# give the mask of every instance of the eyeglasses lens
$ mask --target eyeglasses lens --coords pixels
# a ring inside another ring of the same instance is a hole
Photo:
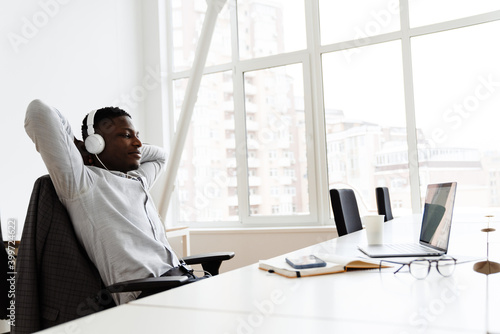
[[[428,274],[430,269],[430,265],[429,261],[423,259],[421,260],[415,260],[411,262],[410,262],[409,266],[410,272],[414,277],[418,279],[422,279],[426,278]]]
[[[453,273],[455,269],[455,260],[451,258],[443,258],[437,261],[437,269],[441,275],[447,277],[453,274]]]

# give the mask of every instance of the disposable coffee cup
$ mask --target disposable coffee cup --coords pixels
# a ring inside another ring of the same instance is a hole
[[[362,217],[362,221],[365,227],[367,239],[369,245],[383,244],[383,237],[384,215],[370,215]]]

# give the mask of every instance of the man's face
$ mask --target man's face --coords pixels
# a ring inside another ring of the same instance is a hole
[[[111,119],[105,119],[99,122],[99,127],[95,130],[105,139],[105,147],[102,153],[98,155],[104,165],[110,170],[120,171],[126,173],[139,168],[141,155],[139,148],[143,145],[138,137],[138,133],[135,129],[129,116],[121,116]]]

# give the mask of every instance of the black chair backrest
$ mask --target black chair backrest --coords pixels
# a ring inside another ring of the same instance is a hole
[[[363,229],[358,207],[354,192],[352,189],[330,189],[330,195],[333,212],[338,234],[340,236]]]
[[[39,178],[35,183],[30,201],[17,257],[16,297],[16,326],[12,327],[13,333],[30,333],[72,320],[97,311],[92,309],[88,304],[91,300],[102,288],[102,283],[99,274],[76,237],[69,215],[57,196],[51,178],[47,175]]]
[[[388,221],[393,219],[391,204],[389,193],[389,191],[387,187],[377,187],[376,190],[376,198],[378,213],[380,215],[384,215],[384,221]]]

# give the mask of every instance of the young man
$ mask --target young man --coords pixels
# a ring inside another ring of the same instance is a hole
[[[69,124],[59,111],[38,100],[34,100],[28,107],[25,120],[26,131],[35,144],[45,163],[59,198],[68,211],[74,226],[77,236],[100,273],[105,285],[134,279],[165,275],[169,271],[178,273],[180,262],[172,250],[166,238],[163,226],[148,190],[153,184],[165,166],[166,154],[161,148],[148,145],[143,145],[128,113],[118,108],[104,108],[88,114],[83,121],[82,132],[84,141],[90,133],[89,143],[76,140]],[[140,292],[114,294],[115,302],[120,305],[138,297]],[[90,142],[97,140],[97,150]]]

